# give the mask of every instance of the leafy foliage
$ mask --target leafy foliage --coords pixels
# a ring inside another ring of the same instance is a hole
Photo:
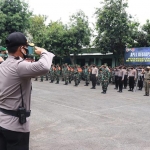
[[[0,30],[2,38],[2,43],[4,44],[6,36],[11,33],[14,32],[18,31],[21,32],[25,32],[25,30],[29,28],[29,17],[31,16],[31,12],[28,9],[28,4],[20,0],[7,0],[3,1],[1,0],[0,4],[1,4],[0,19],[2,19],[2,22],[0,24],[1,25]]]
[[[33,39],[33,41],[31,41],[40,47],[45,47],[46,40],[47,36],[46,37],[47,30],[47,26],[46,28],[45,22],[47,18],[46,16],[42,15],[35,15],[31,17],[30,20],[30,29],[29,27],[28,31],[31,35]]]
[[[126,45],[126,43],[129,37],[130,33],[129,18],[132,17],[128,15],[126,11],[127,6],[128,8],[127,2],[125,2],[122,0],[104,0],[102,4],[104,6],[101,8],[97,8],[96,14],[97,20],[96,25],[96,29],[98,33],[97,37],[95,39],[94,44],[100,51],[101,52],[105,54],[108,52],[111,52],[120,56],[123,56]]]

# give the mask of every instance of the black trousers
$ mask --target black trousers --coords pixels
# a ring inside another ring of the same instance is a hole
[[[119,81],[119,91],[121,91],[122,93],[123,85],[122,77],[118,77]]]
[[[143,87],[143,83],[144,77],[142,76],[140,76],[138,82],[139,89],[142,89]]]
[[[127,75],[125,75],[124,78],[124,88],[128,87],[127,86]]]
[[[1,127],[0,128],[0,150],[29,150],[29,137],[30,133],[28,131],[27,133],[21,132],[17,132],[8,130]]]
[[[96,74],[92,74],[91,77],[92,83],[92,87],[94,87],[95,89],[96,83]]]
[[[132,91],[134,89],[134,85],[135,81],[134,83],[134,77],[130,76],[129,77],[129,87]]]
[[[118,76],[115,76],[115,88],[119,89],[118,88]]]

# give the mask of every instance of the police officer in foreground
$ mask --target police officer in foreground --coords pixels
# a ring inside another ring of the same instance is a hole
[[[31,92],[31,78],[35,76],[40,76],[46,74],[51,66],[54,55],[50,53],[43,48],[35,47],[35,53],[41,56],[37,62],[27,62],[25,59],[28,53],[28,45],[26,37],[22,33],[18,32],[14,32],[8,36],[6,40],[6,44],[9,55],[7,59],[0,65],[0,122],[0,150],[29,150],[29,139],[30,131],[29,124],[30,114]]]

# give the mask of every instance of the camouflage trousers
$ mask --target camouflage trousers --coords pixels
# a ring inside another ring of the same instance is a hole
[[[108,80],[102,80],[101,85],[102,83],[102,89],[103,91],[107,91],[107,89],[109,82]]]
[[[55,76],[54,73],[51,73],[50,78],[51,81],[54,81],[55,80]]]
[[[89,75],[85,75],[85,84],[89,84],[90,82],[90,76]]]
[[[69,75],[68,74],[64,74],[64,78],[65,84],[68,84],[69,79]]]
[[[74,79],[75,85],[76,87],[79,83],[79,75],[74,75]]]
[[[59,82],[59,74],[56,74],[55,77],[57,82]]]

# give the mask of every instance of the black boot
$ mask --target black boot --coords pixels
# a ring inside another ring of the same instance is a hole
[[[58,81],[54,84],[59,84],[59,81]]]
[[[106,94],[106,90],[104,90],[103,94]]]
[[[87,83],[83,86],[88,86],[88,83]]]
[[[68,81],[67,83],[66,81],[64,85],[68,85]]]

